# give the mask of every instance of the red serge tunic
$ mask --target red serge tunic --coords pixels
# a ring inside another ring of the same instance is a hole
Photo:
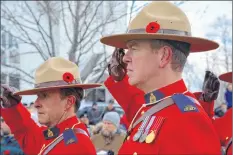
[[[219,140],[217,134],[211,121],[206,113],[197,100],[188,100],[195,102],[190,106],[191,102],[178,104],[176,103],[157,112],[151,116],[151,118],[146,119],[140,123],[134,128],[131,131],[130,135],[129,135],[119,151],[119,154],[125,155],[126,154],[175,154],[221,154],[221,149]],[[144,102],[149,103],[148,100],[153,93],[153,98],[158,101],[173,95],[176,93],[184,94],[193,98],[196,98],[192,93],[188,92],[183,80],[180,80],[167,86],[145,95],[145,100],[143,96],[143,92],[134,87],[129,85],[127,81],[129,77],[126,77],[122,82],[116,82],[110,77],[105,81],[105,85],[113,96],[115,98],[125,111],[128,120],[134,122],[143,114],[155,104],[143,104]],[[154,132],[154,137],[152,141],[145,141],[141,142],[135,138],[140,131],[144,132],[149,129],[148,135],[152,132]],[[180,105],[187,107],[192,107],[185,111],[181,107]],[[152,117],[154,118],[152,122]],[[135,119],[133,119],[135,115]]]
[[[39,127],[31,118],[30,114],[26,108],[20,103],[15,106],[11,108],[1,108],[1,113],[8,126],[10,127],[12,133],[15,137],[23,150],[25,154],[44,154],[44,152],[48,146],[54,143],[56,138],[51,139],[47,140],[44,138],[43,131],[47,129],[46,127]],[[96,153],[95,149],[90,139],[86,134],[76,133],[77,143],[73,143],[66,145],[63,140],[58,143],[48,154],[60,154],[64,155],[65,154],[95,155]],[[84,124],[80,123],[76,116],[74,116],[64,121],[57,125],[60,131],[60,134],[62,134],[66,128],[72,128],[72,127],[81,129],[88,133],[86,128]]]

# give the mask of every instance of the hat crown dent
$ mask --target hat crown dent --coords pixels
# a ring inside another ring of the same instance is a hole
[[[46,82],[57,81],[63,80],[63,74],[67,72],[71,73],[74,77],[74,79],[80,79],[79,69],[77,65],[76,64],[65,59],[60,57],[54,57],[47,60],[41,65],[39,67],[36,71],[35,74],[35,84],[38,84]]]
[[[143,8],[134,19],[130,22],[129,26],[129,30],[136,29],[145,29],[147,25],[151,22],[155,22],[157,21],[160,25],[160,29],[166,29],[182,31],[189,32],[191,33],[191,26],[189,21],[185,13],[178,7],[170,2],[166,2],[162,1],[158,2],[159,1],[155,2],[152,2]]]

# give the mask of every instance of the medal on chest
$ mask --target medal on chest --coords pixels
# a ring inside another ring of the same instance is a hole
[[[158,131],[159,133],[161,127],[164,122],[165,118],[160,116],[158,116],[154,119],[153,124],[150,131],[151,131],[146,137],[145,142],[148,143],[152,143],[155,139],[158,134]]]
[[[150,117],[151,116],[147,116],[144,121],[143,121],[138,129],[138,130],[134,136],[133,139],[133,141],[138,141],[144,131],[145,126],[146,126]]]
[[[145,141],[146,137],[147,137],[151,127],[154,122],[154,121],[156,117],[157,116],[152,116],[147,126],[146,127],[145,131],[144,132],[140,138],[139,141],[141,143]]]

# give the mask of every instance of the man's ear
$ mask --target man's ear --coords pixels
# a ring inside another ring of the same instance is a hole
[[[159,67],[162,68],[163,68],[171,61],[172,57],[172,49],[168,46],[163,46],[163,47],[158,50],[160,51],[158,51],[160,56],[160,60]]]
[[[71,95],[67,97],[67,103],[65,107],[65,109],[66,111],[70,109],[71,108],[74,103],[75,105],[76,100],[75,96]]]

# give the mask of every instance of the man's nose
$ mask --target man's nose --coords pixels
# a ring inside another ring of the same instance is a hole
[[[123,62],[127,64],[130,62],[131,62],[131,60],[130,51],[127,51],[124,56],[123,58]]]
[[[41,107],[41,104],[38,98],[37,98],[34,104],[35,108],[37,108]]]

